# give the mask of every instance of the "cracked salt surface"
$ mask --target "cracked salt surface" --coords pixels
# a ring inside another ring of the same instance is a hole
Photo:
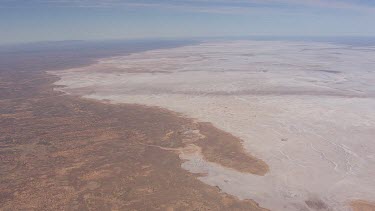
[[[205,173],[201,180],[241,199],[253,199],[262,206],[274,210],[306,210],[311,209],[305,201],[322,201],[330,210],[349,210],[348,203],[352,199],[375,200],[375,48],[359,48],[342,45],[303,42],[251,41],[233,41],[231,42],[212,42],[172,49],[154,50],[125,56],[108,58],[88,67],[55,72],[62,79],[55,84],[67,86],[60,89],[68,93],[79,94],[89,98],[100,99],[107,99],[113,102],[134,103],[163,107],[203,121],[211,122],[217,127],[243,139],[246,150],[267,163],[270,167],[270,172],[264,176],[241,173],[204,160],[199,153],[182,154],[181,157],[187,160],[182,167],[196,173]]]

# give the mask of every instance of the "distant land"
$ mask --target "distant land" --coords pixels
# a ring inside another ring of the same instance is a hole
[[[0,49],[0,210],[41,209],[56,210],[245,210],[375,210],[375,184],[372,177],[375,173],[375,146],[372,142],[375,125],[375,88],[375,38],[369,37],[209,37],[173,40],[59,41],[4,45]]]

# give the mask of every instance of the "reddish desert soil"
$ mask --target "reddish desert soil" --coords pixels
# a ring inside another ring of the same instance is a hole
[[[375,203],[371,202],[364,201],[362,200],[358,200],[351,202],[351,206],[353,210],[354,211],[375,211]]]
[[[134,105],[113,105],[66,95],[53,91],[52,83],[59,79],[48,75],[41,71],[23,71],[1,70],[0,75],[0,210],[265,210],[250,200],[239,200],[199,181],[196,176],[181,168],[181,161],[175,150],[164,150],[159,147],[180,148],[188,144],[194,143],[202,148],[202,152],[209,160],[237,170],[263,175],[269,170],[265,163],[245,153],[241,146],[240,140],[221,131],[208,124],[198,124],[165,110]],[[204,138],[189,138],[189,131],[200,128]]]
[[[226,167],[232,168],[238,171],[250,173],[264,176],[269,170],[267,164],[261,160],[254,157],[245,152],[241,144],[241,140],[234,136],[230,134],[218,129],[213,127],[211,123],[199,123],[199,129],[201,134],[205,136],[202,141],[195,143],[202,148],[202,153],[207,160],[209,161],[218,163]]]

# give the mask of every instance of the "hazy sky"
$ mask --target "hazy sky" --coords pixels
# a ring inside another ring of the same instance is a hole
[[[0,43],[39,41],[44,40],[99,39],[110,39],[167,37],[165,38],[200,36],[233,36],[256,35],[308,35],[375,36],[375,0],[152,0],[30,0],[0,0]]]

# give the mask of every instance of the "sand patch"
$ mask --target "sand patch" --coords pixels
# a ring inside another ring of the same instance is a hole
[[[356,200],[356,201],[351,202],[351,206],[353,210],[354,211],[375,211],[375,203],[374,203],[360,200]]]

